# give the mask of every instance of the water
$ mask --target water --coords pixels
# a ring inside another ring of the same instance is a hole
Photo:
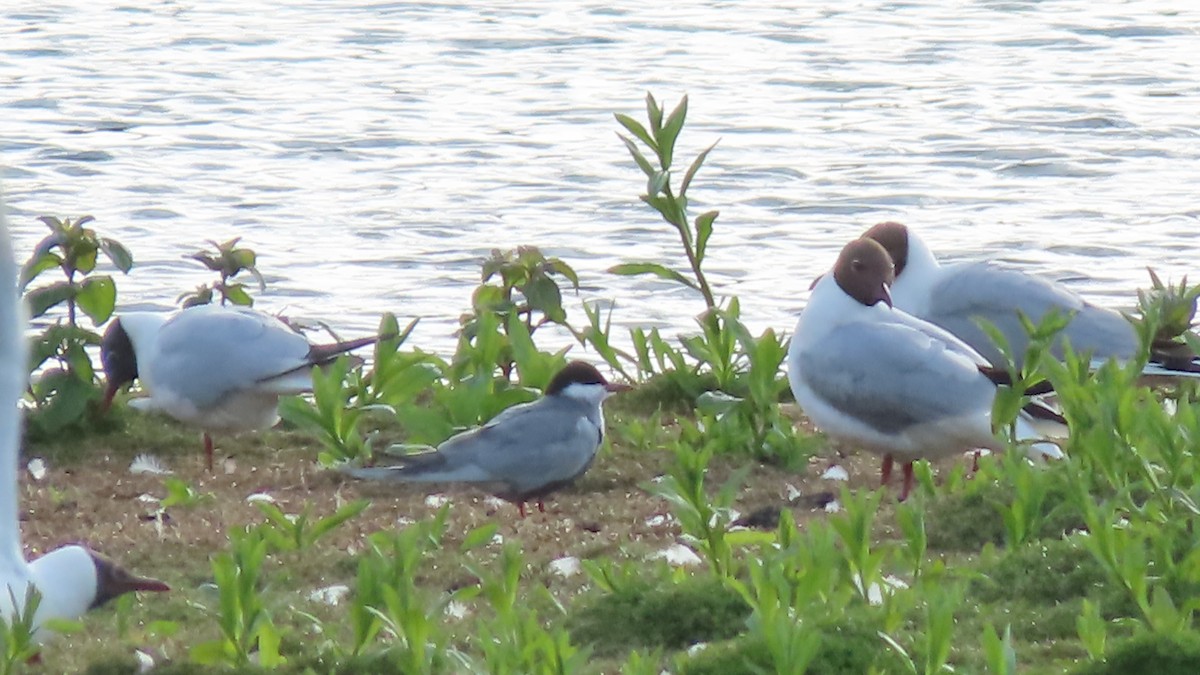
[[[757,0],[680,3],[554,1],[510,3],[412,3],[129,0],[120,4],[71,1],[0,4],[0,169],[19,252],[28,252],[43,233],[37,214],[94,214],[97,228],[129,245],[138,261],[134,273],[118,281],[124,308],[164,308],[209,276],[185,256],[211,240],[240,236],[256,250],[270,286],[259,306],[328,320],[347,333],[371,328],[383,310],[423,317],[416,343],[445,351],[478,278],[478,263],[492,248],[534,243],[577,268],[584,288],[567,305],[577,319],[579,300],[618,301],[613,323],[689,330],[702,301],[689,291],[656,280],[613,277],[603,270],[622,260],[650,259],[682,266],[674,233],[635,198],[646,185],[615,136],[614,110],[642,118],[642,95],[650,89],[671,104],[688,92],[692,111],[677,154],[685,160],[720,138],[692,191],[693,210],[721,209],[707,267],[719,292],[739,295],[750,326],[790,330],[812,278],[830,265],[843,243],[883,218],[913,224],[946,259],[997,258],[1054,276],[1105,305],[1128,306],[1148,264],[1173,278],[1194,270],[1197,251],[1200,83],[1200,4],[1172,2],[764,2]]]

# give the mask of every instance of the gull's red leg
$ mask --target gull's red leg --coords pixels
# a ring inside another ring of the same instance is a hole
[[[894,461],[892,455],[886,453],[883,458],[881,469],[881,480],[880,487],[885,487],[890,480],[893,468]]]
[[[208,432],[203,432],[203,440],[207,463],[207,467],[210,472],[213,472],[214,460],[214,446],[212,438]]]
[[[902,502],[906,500],[911,490],[913,481],[913,462],[910,461],[903,466],[903,485],[902,492],[898,500]]]

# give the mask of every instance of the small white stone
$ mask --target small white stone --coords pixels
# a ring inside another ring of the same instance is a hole
[[[876,583],[872,583],[867,592],[868,600],[871,605],[881,605],[883,602],[883,596],[885,592],[890,595],[896,590],[908,588],[908,584],[899,578],[892,575],[888,575],[882,578],[882,584]]]
[[[451,601],[446,606],[444,612],[447,617],[457,620],[460,620],[466,617],[468,613],[468,608],[465,604],[458,601]]]
[[[704,642],[700,642],[695,644],[691,646],[686,650],[688,656],[694,656],[699,653],[703,651],[708,647],[708,643]]]
[[[450,500],[446,495],[438,493],[439,494],[432,494],[427,496],[424,503],[426,507],[437,509],[450,502]]]
[[[566,556],[551,561],[548,566],[552,573],[564,578],[568,578],[577,574],[581,571],[581,564],[579,558],[572,556]]]
[[[824,507],[825,512],[830,513],[835,513],[840,512],[842,508],[839,502],[835,499],[826,503]]]
[[[396,524],[402,528],[415,523],[416,521],[412,518],[405,516],[401,516],[396,519]]]
[[[659,527],[669,525],[674,521],[673,517],[668,514],[657,514],[645,520],[645,524],[650,527]]]
[[[848,473],[841,465],[831,465],[820,477],[821,479],[839,481],[848,481]]]
[[[803,493],[796,487],[789,483],[785,483],[786,493],[786,500],[791,503],[801,497]]]
[[[670,564],[676,566],[688,566],[701,564],[702,560],[692,549],[682,544],[676,543],[666,548],[651,555],[651,559],[664,559]]]
[[[488,496],[483,499],[483,504],[488,508],[494,510],[499,510],[505,507],[506,502],[494,496]]]
[[[142,673],[147,672],[154,668],[155,662],[153,658],[147,652],[137,649],[133,652],[138,665],[137,673]]]
[[[491,546],[498,546],[503,544],[505,540],[501,534],[497,533],[493,535],[493,536],[489,544]]]
[[[139,474],[167,475],[174,472],[166,468],[156,456],[148,454],[140,454],[135,457],[129,468],[130,473]]]
[[[34,458],[28,462],[27,467],[29,473],[35,481],[40,481],[46,476],[46,462],[41,458]]]
[[[320,603],[331,606],[338,606],[350,591],[349,587],[342,584],[336,584],[326,587],[317,589],[311,592],[308,597],[310,601]]]
[[[276,501],[269,493],[260,492],[258,493],[253,493],[246,497],[246,503],[253,503],[262,502],[269,503],[276,503]]]
[[[136,498],[137,501],[144,503],[150,503],[155,504],[160,502],[160,499],[148,493],[143,493]]]

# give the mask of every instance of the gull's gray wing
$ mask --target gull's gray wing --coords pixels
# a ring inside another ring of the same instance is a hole
[[[1060,285],[1036,276],[986,263],[968,263],[949,268],[932,290],[928,312],[923,318],[952,332],[994,364],[1001,363],[1000,352],[976,322],[981,319],[993,323],[1006,338],[1018,360],[1028,346],[1028,339],[1017,313],[1023,313],[1036,324],[1052,310],[1075,315],[1063,333],[1077,352],[1091,351],[1098,358],[1131,358],[1136,350],[1136,335],[1130,323],[1117,312],[1092,305]],[[1054,352],[1061,358],[1061,339]]]
[[[587,406],[574,401],[550,397],[509,409],[487,425],[458,434],[441,444],[436,451],[409,457],[402,466],[370,469],[352,469],[347,472],[359,478],[404,481],[435,482],[483,482],[504,483],[514,495],[530,493],[548,484],[565,482],[577,477],[590,465],[600,442],[600,431],[587,416]]]
[[[163,325],[160,330],[156,352],[150,365],[152,381],[191,401],[200,408],[211,406],[227,393],[258,387],[273,390],[271,385],[260,385],[264,381],[304,366],[311,346],[305,337],[293,331],[274,317],[250,309],[204,306],[183,310]]]
[[[883,433],[895,433],[911,426],[990,411],[995,391],[994,386],[978,369],[975,357],[906,322],[846,322],[833,329],[820,341],[800,353],[801,375],[814,393],[838,410]]]

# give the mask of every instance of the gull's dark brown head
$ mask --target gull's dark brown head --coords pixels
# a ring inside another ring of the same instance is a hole
[[[96,568],[97,576],[97,590],[91,608],[99,607],[111,600],[126,593],[138,591],[165,592],[170,590],[168,585],[158,580],[150,578],[137,576],[124,569],[109,558],[87,548]]]
[[[124,386],[130,384],[138,377],[138,366],[131,338],[122,325],[119,318],[114,318],[110,323],[101,341],[100,356],[106,380],[102,409],[107,410],[111,405],[114,395]]]
[[[907,264],[909,251],[909,236],[907,227],[901,223],[889,221],[877,224],[866,231],[862,236],[879,242],[890,256],[894,265],[894,273],[898,276],[902,274]]]
[[[851,242],[844,247],[833,269],[833,275],[839,287],[852,298],[867,306],[872,306],[881,301],[892,307],[892,302],[889,289],[895,278],[892,260],[882,245],[873,239],[862,238]]]

